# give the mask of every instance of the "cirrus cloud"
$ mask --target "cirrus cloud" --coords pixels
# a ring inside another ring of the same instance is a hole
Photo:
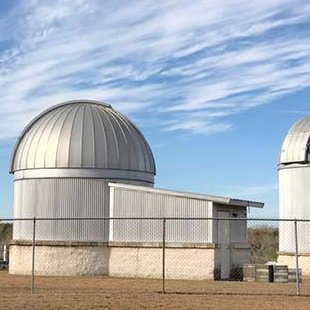
[[[171,0],[163,2],[145,1],[63,1],[37,1],[11,2],[5,14],[0,15],[0,75],[1,107],[0,139],[14,137],[29,120],[44,108],[61,101],[77,98],[90,98],[108,101],[116,108],[141,120],[141,125],[153,124],[150,119],[158,119],[163,131],[183,131],[193,134],[210,134],[233,129],[229,116],[269,102],[286,94],[308,87],[310,83],[310,21],[310,4],[305,1],[278,0],[248,1],[243,0],[203,1]]]

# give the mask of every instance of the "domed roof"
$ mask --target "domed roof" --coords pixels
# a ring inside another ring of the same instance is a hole
[[[280,156],[280,164],[301,163],[309,163],[310,155],[309,151],[310,141],[310,117],[305,117],[307,118],[302,119],[294,124],[290,129],[282,145]]]
[[[131,121],[108,105],[96,101],[82,100],[75,100],[56,105],[45,111],[28,124],[22,133],[15,146],[11,162],[11,174],[18,170],[50,168],[84,168],[115,169],[139,171],[155,174],[155,164],[151,149],[143,135]]]

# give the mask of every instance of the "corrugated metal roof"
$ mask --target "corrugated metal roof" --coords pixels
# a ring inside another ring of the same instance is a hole
[[[290,129],[282,145],[281,151],[280,153],[279,164],[300,163],[309,162],[309,152],[310,130],[310,117],[307,117],[295,123]]]
[[[11,166],[11,173],[18,170],[44,168],[85,168],[118,169],[148,172],[154,174],[156,173],[155,162],[150,148],[145,138],[136,126],[123,115],[115,110],[111,106],[98,101],[82,100],[75,100],[56,105],[40,114],[25,128],[17,142],[12,155]]]
[[[215,202],[222,204],[227,204],[237,206],[250,207],[263,208],[265,203],[260,202],[245,200],[231,198],[227,197],[208,195],[193,193],[178,191],[174,191],[165,189],[161,189],[142,186],[138,186],[129,184],[118,183],[108,182],[109,187],[121,188],[126,189],[130,189],[152,193],[156,194],[164,194],[172,196],[189,198]]]

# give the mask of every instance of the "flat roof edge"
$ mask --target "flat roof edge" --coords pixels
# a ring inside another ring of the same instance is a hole
[[[211,195],[207,195],[195,193],[181,191],[177,191],[166,189],[162,189],[150,187],[119,183],[109,182],[108,185],[109,187],[129,189],[154,193],[170,195],[180,197],[196,199],[215,202],[217,203],[228,204],[236,206],[248,207],[257,208],[263,208],[265,203],[260,202],[245,200],[219,196]]]

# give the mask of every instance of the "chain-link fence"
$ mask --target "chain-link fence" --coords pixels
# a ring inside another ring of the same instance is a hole
[[[8,221],[0,221],[0,271],[3,270],[8,270],[9,254],[9,244],[12,239],[12,222]]]
[[[109,277],[124,279],[147,279],[155,291],[167,293],[232,294],[265,294],[304,295],[310,293],[310,282],[307,277],[310,276],[310,243],[308,238],[310,230],[310,221],[297,220],[227,218],[87,218],[33,219],[0,220],[0,269],[5,273],[9,268],[10,277],[29,276],[28,285],[32,293],[44,289],[44,276],[54,276],[56,289],[62,289],[59,279],[69,276],[102,276],[103,280]]]

